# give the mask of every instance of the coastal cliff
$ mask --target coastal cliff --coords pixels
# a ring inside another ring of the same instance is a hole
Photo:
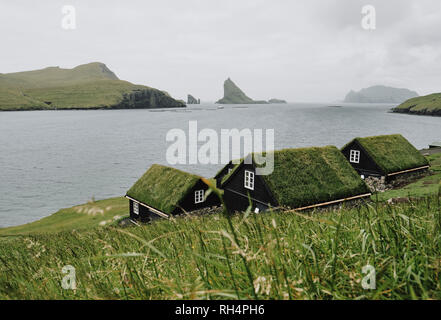
[[[441,93],[437,93],[410,99],[401,104],[397,107],[393,109],[393,112],[400,113],[405,113],[418,115],[422,115],[441,116]]]
[[[72,109],[116,109],[186,107],[185,103],[172,98],[167,92],[141,85],[137,85],[121,80],[103,63],[95,62],[75,67],[71,69],[64,69],[57,67],[51,67],[39,70],[4,74],[0,74],[0,111]]]

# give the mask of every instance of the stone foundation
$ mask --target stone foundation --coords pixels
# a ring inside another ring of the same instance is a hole
[[[395,176],[390,177],[387,179],[383,176],[379,177],[371,176],[366,178],[365,181],[371,192],[383,192],[385,191],[403,187],[420,179],[431,174],[430,170],[422,170],[418,171],[405,173]]]

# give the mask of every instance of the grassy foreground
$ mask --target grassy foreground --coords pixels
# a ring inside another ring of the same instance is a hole
[[[0,298],[7,299],[216,299],[220,298],[289,299],[441,299],[441,209],[439,197],[431,197],[415,203],[390,206],[384,204],[368,205],[355,209],[343,209],[333,212],[302,214],[293,212],[239,215],[230,217],[221,214],[198,217],[185,217],[174,220],[161,220],[149,225],[121,229],[112,225],[88,230],[5,238],[0,241]],[[61,288],[62,268],[70,264],[76,268],[76,290],[66,290]],[[367,290],[362,288],[362,268],[368,264],[376,267],[376,290]]]

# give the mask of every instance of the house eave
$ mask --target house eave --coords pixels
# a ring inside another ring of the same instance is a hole
[[[373,194],[371,193],[366,193],[368,194],[364,194],[356,196],[340,199],[318,204],[316,204],[304,207],[298,208],[291,210],[292,211],[301,211],[314,208],[326,206],[338,203],[342,203],[348,201],[369,197]]]
[[[170,216],[167,214],[161,211],[146,204],[126,195],[125,197],[130,200],[135,202],[144,207],[148,209],[152,212],[164,218],[168,219]]]
[[[425,165],[427,166],[424,166],[416,168],[400,171],[392,173],[385,175],[388,177],[395,176],[400,174],[412,172],[426,169],[430,168],[430,165]]]

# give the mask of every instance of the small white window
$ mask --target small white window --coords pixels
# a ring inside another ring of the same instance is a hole
[[[254,172],[249,171],[245,171],[245,175],[244,184],[245,188],[252,190],[254,190]]]
[[[201,203],[204,202],[204,190],[199,190],[195,191],[195,204]]]
[[[135,215],[139,215],[139,204],[137,202],[133,202],[133,212]]]
[[[350,150],[350,162],[353,163],[359,163],[360,161],[360,151],[358,150]]]

